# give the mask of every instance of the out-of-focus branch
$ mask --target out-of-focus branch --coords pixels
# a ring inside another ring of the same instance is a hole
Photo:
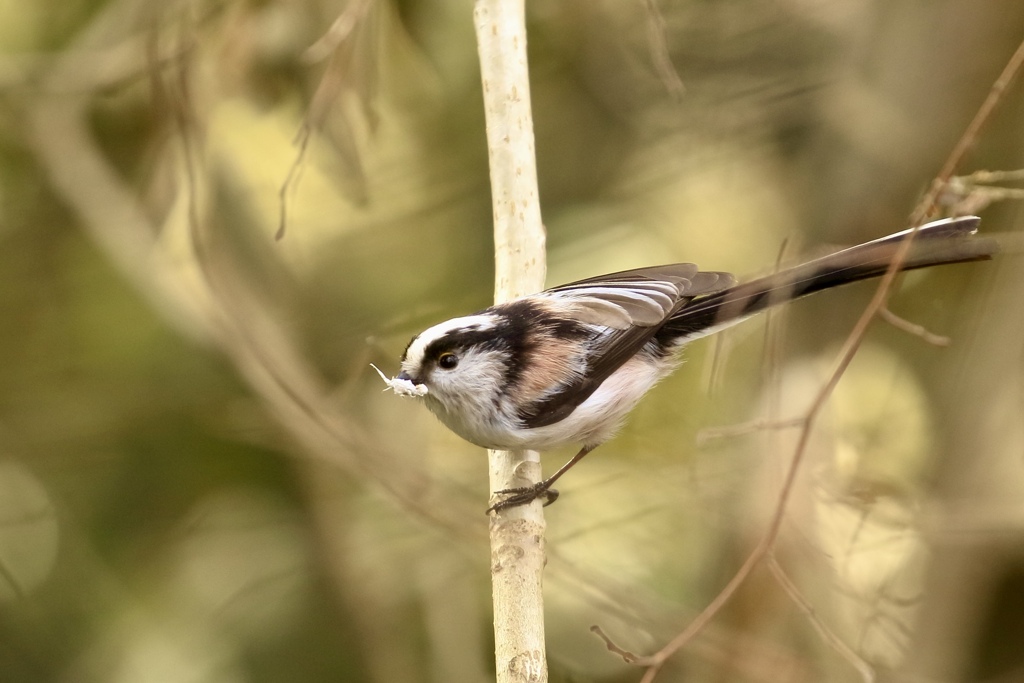
[[[666,22],[655,0],[644,0],[648,16],[647,20],[648,42],[651,57],[658,74],[672,98],[679,101],[685,93],[685,87],[672,63],[666,40]]]
[[[481,68],[487,133],[494,225],[496,270],[495,301],[501,302],[542,289],[545,273],[545,233],[541,219],[537,181],[526,47],[524,0],[477,0],[473,10]],[[545,522],[540,500],[495,512],[491,520],[490,537],[497,680],[501,682],[547,681],[543,612],[542,575],[545,559]],[[540,482],[541,476],[539,453],[491,451],[489,455],[490,488],[492,499],[496,491]]]
[[[109,47],[81,51],[77,60],[70,61],[57,54],[0,55],[0,90],[26,88],[40,91],[48,95],[88,94],[145,77],[148,73],[146,37],[142,36],[133,36]],[[175,54],[160,54],[160,63],[164,65],[175,58]]]
[[[369,103],[372,99],[373,77],[367,74],[373,69],[357,69],[357,30],[371,8],[374,0],[352,0],[334,22],[326,34],[309,47],[303,56],[304,61],[311,63],[328,60],[327,66],[316,90],[295,140],[297,154],[279,190],[279,224],[274,238],[279,241],[284,237],[288,223],[291,197],[301,179],[313,135],[323,127],[337,100],[346,91],[355,92],[368,121],[374,117]],[[344,124],[339,129],[345,142],[341,148],[348,167],[362,184],[362,163],[354,139],[351,122],[343,114],[340,118]],[[359,191],[360,201],[365,199]]]
[[[54,56],[46,71],[38,75],[38,88],[41,94],[27,110],[29,141],[54,188],[79,216],[83,227],[92,239],[153,306],[180,331],[198,339],[210,340],[212,308],[209,299],[191,282],[180,282],[180,275],[157,251],[157,233],[142,204],[105,157],[91,131],[88,117],[91,91],[111,82],[145,75],[168,64],[167,54],[152,55],[154,63],[147,63],[144,41],[132,39],[115,39],[118,14],[124,11],[125,3],[113,3],[102,11],[64,52]],[[90,64],[95,55],[105,55],[101,61],[110,68],[90,79],[82,79],[82,64]],[[80,89],[70,92],[68,84],[80,83]],[[104,47],[113,42],[114,48]]]
[[[148,65],[153,76],[165,80],[181,144],[179,162],[183,179],[177,190],[188,205],[188,227],[197,259],[185,266],[159,235],[173,228],[155,224],[129,184],[122,179],[97,142],[88,123],[89,101],[85,94],[57,96],[57,84],[65,83],[82,53],[91,54],[109,39],[121,8],[116,4],[103,12],[53,66],[41,83],[42,96],[28,109],[29,142],[55,190],[78,217],[85,232],[133,287],[178,331],[219,348],[294,439],[302,455],[321,460],[353,474],[418,519],[455,537],[472,537],[480,532],[464,523],[470,509],[462,500],[447,496],[443,506],[422,492],[432,489],[419,474],[381,445],[353,420],[338,410],[329,389],[297,348],[286,325],[272,315],[249,284],[232,253],[216,243],[216,229],[203,218],[203,191],[210,183],[196,131],[188,130],[196,116],[184,94],[187,64],[180,59],[166,65],[162,58]],[[184,57],[193,53],[188,49],[177,49],[172,53]]]
[[[968,175],[950,178],[942,190],[938,200],[939,204],[955,215],[975,214],[996,202],[1024,199],[1024,188],[1003,187],[999,183],[1024,182],[1024,168],[1007,171],[994,171],[980,170]]]

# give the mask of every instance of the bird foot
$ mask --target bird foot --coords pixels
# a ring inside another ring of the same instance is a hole
[[[558,498],[559,494],[557,490],[550,488],[551,484],[546,480],[532,486],[512,488],[496,491],[494,495],[503,495],[507,497],[495,503],[487,509],[487,513],[500,511],[509,508],[527,504],[540,497],[545,497],[543,505],[548,506]]]

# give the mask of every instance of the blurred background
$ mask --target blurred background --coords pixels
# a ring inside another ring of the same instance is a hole
[[[392,682],[493,680],[484,453],[446,432],[418,403],[385,393],[369,362],[393,374],[407,339],[430,324],[487,306],[493,288],[487,163],[471,3],[447,0],[6,0],[0,11],[0,682]],[[779,261],[899,230],[1023,37],[1024,4],[1016,0],[651,0],[530,0],[528,10],[533,99],[550,283],[677,259],[743,274],[765,273]],[[891,310],[952,342],[945,348],[878,322],[817,424],[770,568],[759,568],[721,615],[662,671],[658,681],[861,681],[986,681],[1024,681],[1024,269],[1010,254],[990,262],[904,276]],[[597,623],[624,649],[651,653],[686,625],[722,588],[765,532],[798,431],[756,426],[804,414],[835,363],[839,347],[874,291],[869,283],[818,296],[689,347],[685,366],[638,407],[625,431],[568,474],[548,515],[547,626],[551,681],[619,683],[640,678],[587,629]],[[1011,88],[960,172],[1024,168],[1024,87]],[[1021,207],[966,185],[946,206],[981,212],[985,233],[1021,231]],[[545,454],[549,472],[572,453]]]

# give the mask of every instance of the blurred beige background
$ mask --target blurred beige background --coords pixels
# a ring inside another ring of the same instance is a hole
[[[484,453],[449,434],[416,402],[385,394],[370,362],[392,373],[407,339],[428,324],[487,306],[492,290],[491,213],[471,3],[443,0],[5,1],[0,8],[0,680],[20,682],[468,682],[492,680]],[[528,3],[534,111],[551,285],[611,270],[682,260],[743,274],[769,271],[779,259],[898,231],[1024,35],[1024,4],[1016,0],[661,0],[659,18],[642,2],[540,0]],[[762,567],[705,632],[663,671],[658,681],[859,681],[847,649],[886,681],[1024,681],[1024,269],[1012,257],[906,276],[892,302],[894,312],[952,340],[944,349],[878,322],[819,423],[775,556],[800,598]],[[598,623],[625,649],[649,653],[681,629],[727,582],[764,532],[795,437],[794,429],[718,436],[708,429],[797,416],[806,410],[873,289],[860,285],[822,295],[689,348],[686,365],[639,406],[625,431],[565,477],[559,502],[549,509],[548,644],[552,681],[632,682],[640,678],[587,630]],[[1024,90],[1018,82],[988,125],[961,172],[1024,168]],[[1010,201],[978,205],[986,233],[1021,230],[1021,205]],[[664,69],[667,57],[684,86],[680,92]],[[571,453],[546,454],[549,471]],[[285,196],[287,231],[276,241]]]

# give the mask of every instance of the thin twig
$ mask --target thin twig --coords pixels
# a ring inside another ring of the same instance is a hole
[[[700,614],[686,628],[659,651],[647,658],[642,658],[638,663],[647,668],[641,683],[651,683],[667,659],[684,646],[714,617],[735,593],[753,570],[769,553],[777,539],[800,465],[805,455],[812,431],[818,417],[862,344],[869,326],[877,314],[885,305],[898,273],[909,252],[915,233],[911,233],[909,237],[901,242],[873,297],[850,333],[838,357],[835,368],[802,420],[802,429],[773,514],[766,533],[733,578]],[[912,213],[911,225],[916,228],[934,213],[937,200],[959,164],[974,143],[979,133],[1001,99],[1007,87],[1024,63],[1024,43],[1023,41],[991,88],[990,92],[952,151],[931,187]]]
[[[937,200],[952,177],[955,171],[976,140],[981,130],[1004,95],[1006,90],[1019,71],[1024,63],[1024,43],[1022,41],[993,85],[985,100],[950,154],[928,192],[918,205],[911,217],[911,224],[915,226],[924,223],[935,211]]]
[[[279,219],[278,228],[274,236],[275,241],[279,241],[284,237],[288,222],[288,210],[291,195],[297,187],[302,174],[310,140],[312,135],[312,128],[308,121],[304,121],[296,137],[295,144],[298,149],[296,156],[291,165],[284,181],[278,190],[279,212]]]
[[[765,429],[775,430],[800,426],[800,420],[779,420],[774,418],[778,412],[776,408],[778,403],[777,396],[772,396],[771,406],[767,412],[771,417],[757,419],[743,423],[720,427],[705,428],[699,431],[696,438],[697,445],[702,446],[712,440],[743,435]],[[771,378],[778,365],[779,348],[781,344],[775,323],[781,313],[776,307],[768,307],[764,329],[763,360],[762,366],[764,370],[762,381],[767,386],[773,386]],[[780,271],[789,247],[789,239],[785,238],[780,246],[774,268],[775,272]],[[714,362],[718,364],[719,345],[716,344]],[[716,335],[717,340],[725,339],[725,334]]]
[[[763,430],[776,430],[793,428],[802,426],[804,418],[793,418],[782,420],[760,418],[737,424],[719,427],[713,427],[702,429],[697,436],[697,445],[704,445],[711,440],[741,436]]]
[[[604,643],[608,650],[620,656],[624,662],[632,664],[637,662],[643,659],[643,657],[622,648],[615,643],[603,630],[599,625],[592,625],[589,630],[598,636]]]
[[[365,18],[374,0],[352,0],[323,36],[307,49],[303,56],[304,62],[313,63],[332,57],[321,78],[293,144],[297,147],[297,153],[278,192],[279,208],[279,223],[274,237],[278,242],[284,237],[288,223],[290,201],[301,179],[313,134],[320,129],[333,103],[345,88],[352,88],[354,79],[348,72],[354,59],[355,30]]]
[[[1002,170],[996,171],[982,170],[976,171],[966,176],[960,176],[961,179],[977,184],[990,184],[1004,182],[1013,182],[1024,181],[1024,169],[1017,169],[1013,170]]]
[[[771,554],[768,561],[769,568],[776,579],[789,596],[810,621],[812,625],[826,643],[851,664],[858,672],[866,683],[874,683],[876,676],[872,667],[840,638],[828,628],[826,624],[819,618],[813,606],[810,602],[806,600],[782,568],[774,554]]]
[[[894,327],[910,334],[917,336],[926,342],[935,346],[943,347],[947,347],[952,343],[949,337],[932,333],[923,326],[909,321],[895,314],[887,307],[883,307],[877,312],[880,318]]]
[[[328,57],[332,53],[348,38],[370,7],[372,0],[350,0],[349,4],[339,15],[325,34],[306,50],[303,56],[303,61],[310,63],[317,63]]]
[[[647,10],[648,18],[647,22],[648,36],[648,43],[653,63],[659,76],[669,93],[676,101],[680,100],[685,93],[685,87],[672,63],[666,40],[666,22],[658,7],[656,0],[644,0]]]
[[[940,205],[947,208],[955,215],[963,215],[976,214],[996,202],[1024,199],[1024,189],[996,186],[989,184],[997,182],[1015,182],[1024,178],[1024,171],[1015,170],[1013,171],[979,171],[967,176],[959,176],[951,178],[944,188],[939,200]]]
[[[770,551],[777,537],[783,521],[788,501],[808,443],[813,419],[824,404],[823,399],[814,406],[803,421],[803,427],[798,445],[786,474],[779,496],[779,501],[769,524],[768,530],[731,580],[708,605],[687,627],[660,650],[651,656],[643,659],[638,663],[648,668],[640,683],[651,683],[669,657],[684,646],[710,622],[731,598],[750,574]]]

